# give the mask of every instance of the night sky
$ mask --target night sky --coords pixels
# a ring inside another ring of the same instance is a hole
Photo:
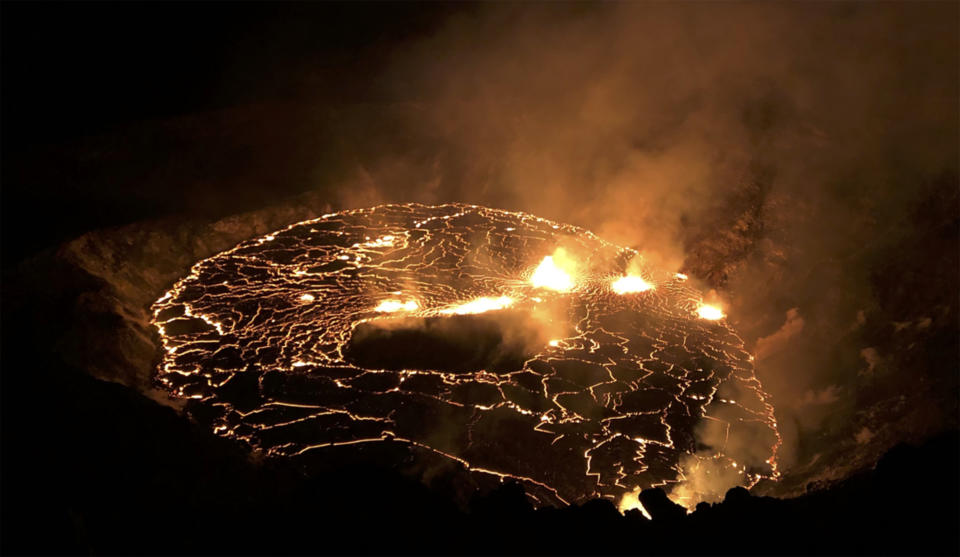
[[[377,80],[395,45],[424,33],[451,11],[471,8],[464,5],[397,3],[280,3],[258,4],[186,3],[167,6],[151,3],[13,3],[4,6],[3,31],[4,92],[2,101],[5,159],[58,148],[142,121],[154,121],[263,103],[308,102],[321,106],[395,101],[382,92]],[[10,226],[25,208],[43,205],[63,222],[36,237],[3,244],[15,259],[98,226],[124,224],[140,218],[176,212],[182,200],[170,201],[170,208],[154,198],[145,206],[130,202],[125,190],[104,192],[106,203],[119,196],[131,206],[108,210],[87,209],[82,217],[75,216],[75,203],[89,197],[90,191],[42,191],[11,178],[5,186],[6,208],[22,208],[4,216]]]

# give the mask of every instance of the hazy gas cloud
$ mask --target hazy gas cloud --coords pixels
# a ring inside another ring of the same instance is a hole
[[[629,3],[596,5],[487,5],[454,17],[430,37],[399,49],[384,81],[393,98],[406,99],[416,107],[407,123],[410,144],[357,169],[357,188],[348,191],[353,203],[402,199],[477,201],[522,209],[588,226],[612,240],[643,247],[679,261],[688,228],[728,205],[731,194],[762,180],[764,202],[789,194],[788,203],[816,204],[842,180],[889,181],[891,164],[902,173],[954,164],[956,139],[951,122],[956,114],[955,39],[949,5],[774,5]]]
[[[403,102],[406,116],[388,121],[405,140],[359,156],[338,201],[341,206],[364,206],[383,201],[460,201],[521,210],[590,228],[606,239],[641,249],[652,264],[685,271],[721,292],[733,321],[757,347],[759,375],[773,395],[787,440],[782,455],[788,464],[798,458],[797,441],[803,430],[817,430],[827,416],[845,420],[855,402],[861,358],[870,334],[895,314],[889,299],[877,300],[876,264],[886,251],[897,249],[919,219],[935,229],[955,215],[956,196],[945,196],[940,217],[919,216],[928,200],[954,188],[957,174],[957,5],[948,3],[733,4],[722,3],[483,4],[452,17],[429,36],[398,47],[381,84],[388,96]],[[940,258],[938,289],[956,282],[952,260]],[[954,304],[938,317],[949,325]],[[935,317],[899,315],[903,319]]]

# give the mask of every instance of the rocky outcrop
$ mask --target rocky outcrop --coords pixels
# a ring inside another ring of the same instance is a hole
[[[74,275],[82,275],[85,280],[73,280],[70,287],[80,289],[68,303],[72,304],[66,331],[59,340],[60,349],[68,362],[98,378],[125,384],[163,400],[167,398],[153,390],[151,377],[159,358],[159,340],[150,322],[150,306],[172,283],[186,275],[194,263],[231,247],[243,240],[322,214],[329,206],[316,196],[302,195],[285,204],[209,222],[176,220],[152,221],[90,232],[62,246],[53,256]]]

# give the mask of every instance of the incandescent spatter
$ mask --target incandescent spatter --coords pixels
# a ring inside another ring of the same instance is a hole
[[[337,448],[389,444],[415,459],[438,455],[458,464],[471,479],[518,479],[537,503],[578,503],[597,496],[620,500],[637,489],[682,483],[691,463],[708,462],[711,473],[732,475],[741,486],[776,475],[775,456],[779,441],[774,416],[741,340],[724,321],[699,316],[700,295],[678,275],[648,267],[635,251],[608,243],[586,230],[525,214],[460,204],[436,206],[405,204],[346,211],[291,225],[200,262],[152,307],[164,350],[157,378],[176,397],[191,398],[216,433],[243,441],[267,454],[312,461]]]

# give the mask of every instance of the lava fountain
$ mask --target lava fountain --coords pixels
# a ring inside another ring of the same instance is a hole
[[[158,378],[174,397],[187,398],[217,434],[242,441],[267,455],[309,461],[340,447],[402,446],[409,457],[433,455],[454,463],[470,477],[520,481],[536,504],[579,503],[598,496],[625,502],[640,489],[659,485],[670,491],[684,486],[691,461],[734,474],[740,486],[776,476],[775,458],[779,440],[773,415],[742,341],[717,312],[704,311],[698,293],[681,276],[640,265],[637,252],[604,241],[588,231],[525,214],[460,204],[434,206],[407,204],[346,211],[295,224],[197,263],[151,310],[164,347]],[[698,438],[704,424],[724,432],[723,442]],[[751,439],[749,450],[725,439]]]

